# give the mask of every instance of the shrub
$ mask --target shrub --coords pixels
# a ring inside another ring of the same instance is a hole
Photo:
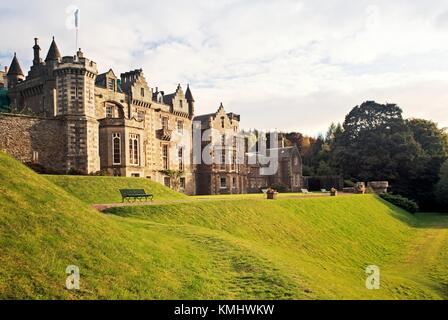
[[[354,182],[350,180],[344,180],[344,187],[353,187],[355,186],[355,182]]]
[[[86,173],[82,171],[77,169],[72,168],[67,171],[67,175],[71,175],[82,176],[86,175]]]
[[[287,185],[279,183],[272,185],[271,188],[274,189],[279,192],[287,192],[289,191],[289,187]]]
[[[107,169],[103,169],[89,174],[91,176],[112,176],[112,175]]]
[[[414,201],[404,197],[400,195],[390,194],[386,193],[380,195],[381,198],[405,210],[411,213],[416,213],[419,209],[418,204]]]
[[[39,174],[57,174],[60,173],[50,168],[48,168],[42,165],[41,164],[28,162],[24,164],[27,166],[35,172]]]

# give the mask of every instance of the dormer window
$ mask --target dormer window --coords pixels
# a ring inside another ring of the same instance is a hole
[[[181,108],[183,108],[183,100],[181,100],[179,101],[180,107]]]
[[[107,88],[112,91],[115,91],[115,80],[110,78],[109,78],[107,82]]]
[[[145,95],[145,89],[143,88],[141,88],[141,97],[144,97]]]
[[[223,117],[221,117],[221,124],[222,128],[225,128],[225,118]]]

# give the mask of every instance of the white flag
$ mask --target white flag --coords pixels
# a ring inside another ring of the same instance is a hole
[[[75,27],[78,28],[79,26],[79,9],[76,9],[74,13],[75,17]]]

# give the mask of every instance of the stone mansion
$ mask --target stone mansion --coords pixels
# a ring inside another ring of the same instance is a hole
[[[41,49],[36,37],[33,49],[33,61],[26,77],[15,54],[9,68],[0,74],[0,87],[5,86],[10,111],[0,113],[0,150],[10,154],[22,162],[36,164],[59,173],[98,173],[119,176],[148,178],[169,186],[173,184],[167,170],[183,171],[178,186],[186,194],[219,194],[256,192],[274,184],[283,184],[293,191],[297,191],[302,185],[302,163],[297,147],[280,145],[267,151],[278,153],[278,171],[267,176],[262,173],[265,165],[257,162],[248,163],[248,139],[231,139],[232,133],[240,133],[240,115],[226,112],[222,104],[215,113],[195,116],[195,100],[189,85],[185,90],[179,85],[171,94],[150,86],[141,69],[126,72],[117,76],[112,69],[99,75],[97,64],[85,56],[81,49],[73,56],[61,56],[58,46],[53,38],[45,59],[41,59]],[[193,161],[195,150],[201,154],[207,152],[213,157],[219,157],[222,161],[208,164]],[[194,127],[202,134],[207,130],[215,131],[207,140],[194,141]],[[208,152],[207,141],[214,146]],[[224,146],[225,139],[231,140]]]

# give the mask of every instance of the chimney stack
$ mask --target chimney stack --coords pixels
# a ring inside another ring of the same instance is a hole
[[[38,38],[34,38],[35,44],[33,47],[34,58],[33,61],[33,65],[37,65],[41,63],[42,61],[40,57],[40,53],[41,49],[38,43]]]

